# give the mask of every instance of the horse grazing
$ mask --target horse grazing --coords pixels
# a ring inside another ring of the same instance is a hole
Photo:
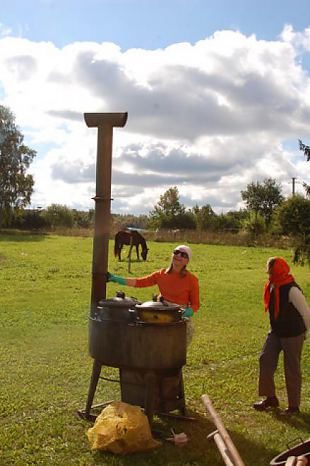
[[[134,245],[136,249],[137,260],[140,260],[139,253],[139,246],[140,244],[142,249],[141,253],[142,259],[145,261],[147,257],[148,248],[147,247],[146,241],[142,235],[138,231],[134,230],[121,230],[115,235],[114,254],[116,258],[117,256],[120,262],[121,258],[121,252],[123,245],[129,245],[130,247],[128,257],[130,257],[131,251]]]

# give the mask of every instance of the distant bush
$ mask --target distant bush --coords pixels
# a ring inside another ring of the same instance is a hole
[[[74,227],[79,228],[87,229],[88,228],[92,228],[94,225],[94,217],[95,213],[94,209],[92,209],[88,211],[80,211],[73,209],[72,212],[73,213]]]
[[[74,225],[74,216],[73,211],[66,206],[57,204],[53,204],[49,206],[48,205],[47,209],[42,212],[42,215],[46,222],[46,224],[52,228],[59,227],[63,227],[72,228]]]
[[[243,221],[243,226],[246,231],[251,234],[255,236],[262,235],[266,230],[266,226],[265,221],[261,214],[255,212],[251,212],[248,218]]]
[[[40,230],[45,229],[49,227],[49,225],[40,210],[35,210],[25,209],[19,213],[19,215],[14,217],[10,223],[10,228],[16,228],[24,230]]]

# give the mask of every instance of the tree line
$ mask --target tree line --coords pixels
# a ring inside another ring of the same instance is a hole
[[[188,208],[181,203],[178,187],[173,186],[160,196],[159,200],[149,214],[137,216],[112,214],[112,221],[121,227],[130,227],[155,230],[166,229],[173,229],[218,232],[229,231],[233,232],[246,231],[256,236],[266,232],[276,235],[291,235],[295,242],[295,262],[307,260],[310,264],[310,186],[304,183],[306,196],[294,195],[285,200],[281,186],[275,179],[268,178],[260,182],[251,182],[240,194],[245,204],[245,209],[216,214],[210,204]],[[92,228],[94,221],[94,209],[85,212],[72,209],[64,205],[53,204],[43,209],[26,209],[30,203],[34,185],[34,178],[26,172],[37,153],[23,143],[23,136],[16,125],[14,116],[10,109],[0,105],[0,227],[10,227],[28,229],[53,229],[58,227],[73,228]],[[308,161],[310,160],[310,147],[299,141],[299,147]]]

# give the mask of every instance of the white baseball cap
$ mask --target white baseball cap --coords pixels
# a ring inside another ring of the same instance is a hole
[[[189,259],[191,259],[192,255],[192,251],[191,251],[190,247],[189,247],[185,245],[181,245],[177,246],[174,250],[176,250],[187,253]]]

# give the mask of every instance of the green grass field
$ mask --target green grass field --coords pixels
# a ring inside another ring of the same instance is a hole
[[[195,317],[195,337],[188,351],[187,364],[183,370],[187,406],[190,413],[197,418],[195,422],[155,418],[155,427],[170,434],[170,427],[189,436],[189,443],[181,449],[166,442],[157,450],[121,457],[109,453],[91,452],[86,433],[91,424],[76,417],[75,412],[85,406],[93,361],[88,354],[88,321],[91,279],[92,239],[88,238],[30,235],[0,235],[0,316],[0,465],[89,465],[152,465],[215,466],[224,464],[214,442],[206,439],[215,428],[200,399],[202,394],[207,393],[245,463],[249,466],[267,466],[274,456],[287,449],[287,444],[293,444],[310,437],[310,346],[307,340],[303,355],[302,415],[289,418],[281,416],[278,412],[258,413],[251,406],[257,398],[258,357],[268,329],[268,317],[263,313],[262,290],[266,279],[265,260],[272,255],[281,255],[290,261],[290,251],[262,248],[253,248],[192,244],[193,258],[189,268],[199,277],[201,290],[201,309]],[[132,276],[141,276],[169,263],[172,249],[176,244],[149,242],[149,257],[147,262],[132,261]],[[118,384],[100,381],[94,403],[120,399]],[[310,303],[310,269],[295,266],[292,271]],[[127,276],[127,261],[119,263],[112,256],[113,243],[110,243],[109,271]],[[282,360],[276,378],[281,407],[287,407]],[[150,301],[154,289],[124,289],[127,295]],[[108,283],[107,296],[114,296],[119,286]],[[105,368],[109,374],[117,370]]]

